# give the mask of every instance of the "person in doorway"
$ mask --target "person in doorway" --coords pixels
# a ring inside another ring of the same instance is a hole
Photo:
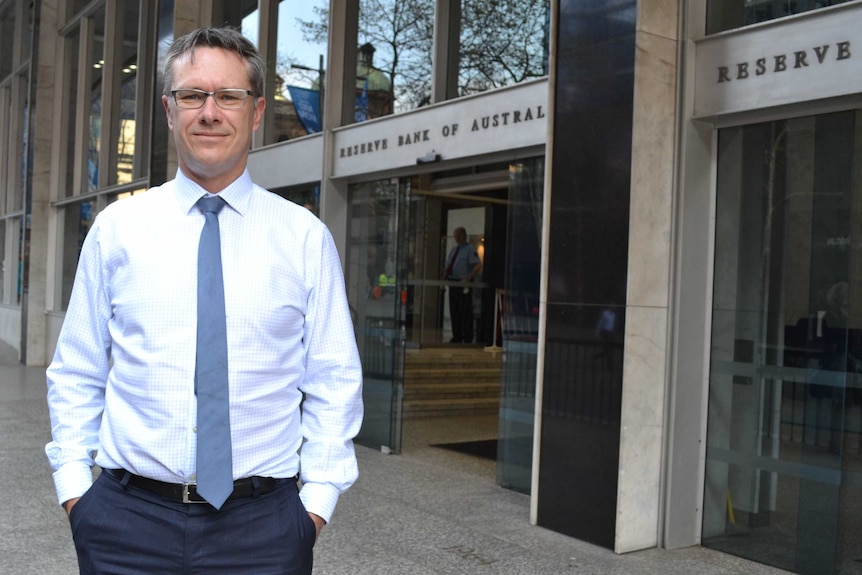
[[[448,253],[443,275],[445,280],[459,283],[449,284],[449,304],[452,333],[451,343],[473,343],[473,331],[472,288],[468,282],[473,282],[482,270],[482,263],[474,246],[467,241],[467,233],[464,227],[457,227],[453,233],[456,244]]]
[[[314,542],[330,518],[340,494],[353,484],[359,472],[352,442],[362,423],[362,375],[339,257],[328,229],[311,212],[252,183],[247,167],[248,151],[266,105],[263,93],[265,66],[254,45],[233,28],[202,28],[175,40],[165,57],[163,106],[176,144],[179,166],[174,180],[106,207],[97,217],[83,245],[71,299],[47,378],[52,440],[46,447],[59,499],[69,516],[81,573],[311,574]],[[102,469],[94,482],[91,469]]]

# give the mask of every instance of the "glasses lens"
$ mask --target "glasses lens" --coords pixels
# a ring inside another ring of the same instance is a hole
[[[207,96],[207,93],[194,90],[176,90],[174,93],[176,103],[179,108],[198,108],[202,106]]]
[[[242,106],[248,94],[245,90],[235,89],[223,89],[215,92],[213,96],[219,106],[225,109],[229,109],[238,108]]]

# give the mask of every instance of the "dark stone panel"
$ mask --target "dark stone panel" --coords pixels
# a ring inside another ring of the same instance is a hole
[[[593,50],[581,50],[578,57],[559,62],[557,79],[552,206],[550,234],[548,298],[550,302],[571,303],[625,304],[631,174],[631,151],[635,45],[633,36],[616,42],[602,45]]]
[[[594,2],[561,0],[557,67],[555,71],[554,153],[551,180],[548,263],[548,302],[538,495],[538,524],[592,543],[613,548],[615,535],[625,313],[631,172],[636,16],[636,1],[602,0]]]
[[[636,0],[608,0],[592,2],[581,0],[560,0],[560,10],[559,53],[563,54],[578,47],[586,46],[590,47],[633,34],[636,26],[637,4]]]
[[[538,521],[540,525],[586,541],[612,548],[614,543],[622,387],[624,306],[578,306],[549,304],[546,343],[541,435],[542,441],[539,476]]]

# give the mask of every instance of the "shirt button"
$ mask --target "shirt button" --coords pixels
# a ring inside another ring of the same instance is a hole
[[[189,482],[193,482],[192,483],[196,482],[196,474],[191,474],[189,477]]]
[[[196,425],[194,428],[193,426],[193,433],[197,433],[198,429]]]

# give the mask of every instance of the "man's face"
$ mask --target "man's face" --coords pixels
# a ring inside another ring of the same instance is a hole
[[[224,110],[217,105],[212,97],[208,97],[200,109],[179,109],[172,96],[163,96],[162,101],[166,111],[168,124],[174,136],[180,167],[184,174],[210,192],[218,192],[243,173],[253,133],[258,128],[265,106],[265,99],[251,94],[239,109]],[[193,59],[188,52],[173,63],[173,85],[170,90],[193,88],[210,92],[222,89],[251,89],[247,64],[237,53],[219,48],[195,48]]]

